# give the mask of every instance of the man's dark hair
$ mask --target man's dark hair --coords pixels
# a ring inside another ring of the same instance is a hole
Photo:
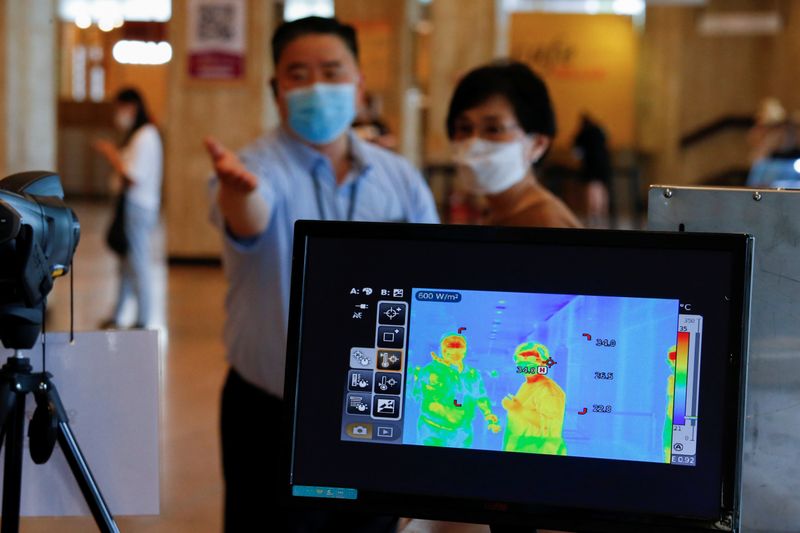
[[[124,88],[118,92],[115,98],[115,102],[119,104],[133,104],[136,109],[136,113],[133,124],[129,130],[124,132],[121,146],[125,146],[130,140],[138,129],[146,124],[151,123],[152,121],[143,98],[138,90],[134,88]]]
[[[555,115],[546,85],[526,64],[512,61],[501,61],[477,68],[466,74],[457,85],[452,97],[446,121],[448,137],[453,138],[455,131],[455,121],[461,113],[482,104],[494,96],[503,96],[509,101],[521,128],[527,133],[538,133],[553,137],[556,132]]]
[[[328,34],[337,36],[342,40],[358,62],[358,47],[355,30],[352,26],[340,23],[337,19],[312,16],[280,24],[274,33],[272,39],[272,51],[274,66],[278,64],[280,57],[284,50],[291,42],[300,37],[311,34]]]

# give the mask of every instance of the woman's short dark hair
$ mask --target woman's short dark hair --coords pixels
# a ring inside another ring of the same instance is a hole
[[[446,122],[448,137],[453,138],[455,131],[455,121],[463,112],[482,104],[494,96],[503,96],[508,100],[522,129],[527,133],[538,133],[553,137],[556,132],[555,116],[547,88],[542,79],[523,63],[511,61],[501,61],[477,68],[466,74],[459,82],[452,96]]]
[[[351,26],[340,22],[334,18],[312,16],[281,24],[275,31],[272,38],[272,54],[274,64],[276,67],[284,50],[292,41],[309,34],[329,34],[339,37],[352,53],[354,58],[358,62],[358,47],[355,29]]]
[[[152,122],[145,103],[140,93],[134,88],[124,88],[118,92],[115,98],[115,102],[119,104],[133,104],[136,109],[136,113],[135,118],[130,130],[126,131],[122,142],[122,146],[126,145],[136,131],[142,126]]]

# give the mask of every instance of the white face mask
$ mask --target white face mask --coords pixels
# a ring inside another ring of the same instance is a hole
[[[135,119],[135,114],[133,113],[123,111],[119,111],[115,113],[114,118],[115,127],[122,132],[127,132],[133,126]]]
[[[454,161],[459,168],[459,174],[470,189],[479,194],[495,194],[505,191],[522,180],[528,172],[532,163],[528,155],[533,140],[530,135],[513,141],[501,142],[489,141],[479,138],[456,142],[452,143]]]

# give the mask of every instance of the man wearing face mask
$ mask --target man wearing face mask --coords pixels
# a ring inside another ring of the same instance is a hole
[[[545,83],[523,63],[509,62],[492,64],[475,69],[464,76],[455,89],[450,105],[446,123],[448,135],[451,141],[458,175],[470,191],[485,197],[489,210],[485,222],[491,225],[553,227],[580,227],[579,221],[563,202],[542,186],[536,178],[534,165],[545,155],[556,132],[555,117]]]
[[[282,402],[290,283],[293,225],[299,219],[422,222],[438,222],[433,198],[420,174],[405,159],[361,140],[349,130],[363,91],[354,29],[333,19],[310,17],[281,25],[272,37],[272,52],[276,70],[272,85],[282,124],[235,154],[210,137],[205,141],[216,175],[211,184],[213,222],[225,233],[223,259],[229,284],[226,307],[225,339],[230,369],[222,396],[221,430],[225,483],[225,531],[250,531],[260,523],[270,530],[285,532],[341,531],[364,532],[395,531],[396,519],[347,517],[305,512],[300,516],[277,507],[288,481],[279,460],[285,442],[280,433],[284,430]]]

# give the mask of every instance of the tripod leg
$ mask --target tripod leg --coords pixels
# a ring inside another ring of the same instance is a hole
[[[16,403],[16,393],[12,391],[8,380],[4,373],[0,372],[0,451],[2,448],[2,444],[5,438],[5,434],[8,418],[12,411]]]
[[[58,442],[65,456],[75,478],[99,528],[104,533],[120,533],[108,507],[103,498],[99,488],[93,477],[67,422],[59,420],[58,429]]]
[[[57,422],[57,440],[99,529],[104,533],[120,533],[116,524],[82,453],[68,423],[67,415],[56,388],[51,380],[49,373],[37,374],[40,378],[39,385],[34,393],[37,399],[37,404],[49,405],[48,412]]]
[[[4,422],[3,429],[6,444],[5,455],[3,487],[2,518],[0,529],[1,533],[16,533],[19,528],[20,502],[23,448],[23,433],[25,414],[25,395],[11,393],[6,396],[7,415]]]
[[[43,409],[41,417],[49,419],[44,421],[43,426],[50,426],[53,420],[57,423],[56,438],[79,487],[100,531],[104,533],[120,533],[116,524],[82,453],[68,423],[68,418],[55,386],[50,379],[50,374],[41,373],[35,375],[37,379],[34,394],[36,398],[38,409]],[[45,448],[51,448],[52,445],[33,441],[43,439],[46,435],[40,431],[35,431],[31,438],[31,450],[37,449],[41,452]],[[49,450],[45,456],[37,457],[44,462],[49,458]]]

